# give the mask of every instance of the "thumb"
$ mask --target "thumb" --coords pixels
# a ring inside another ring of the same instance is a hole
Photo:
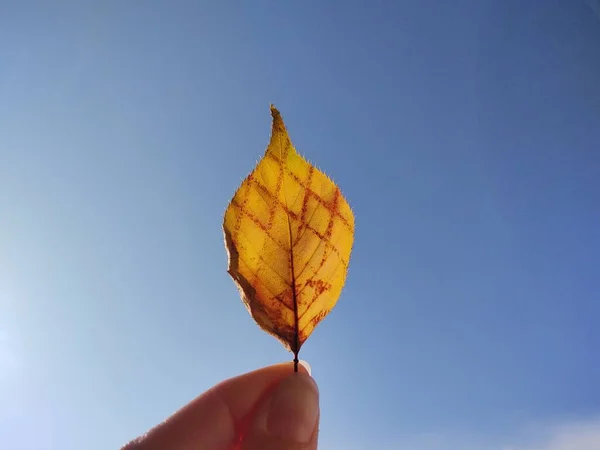
[[[319,418],[319,397],[317,385],[311,376],[305,373],[293,373],[288,377],[284,379],[264,398],[252,420],[243,438],[241,448],[245,450],[316,450]]]

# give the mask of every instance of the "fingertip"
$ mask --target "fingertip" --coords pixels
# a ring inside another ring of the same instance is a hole
[[[267,448],[291,449],[305,448],[316,439],[319,414],[319,393],[315,380],[303,370],[298,373],[292,373],[283,379],[262,403],[253,419],[252,424],[244,439],[244,449]],[[262,445],[257,447],[258,443]]]

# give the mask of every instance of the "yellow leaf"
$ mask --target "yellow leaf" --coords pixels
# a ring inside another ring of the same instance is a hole
[[[242,299],[251,315],[262,329],[278,338],[288,350],[293,351],[297,369],[298,351],[319,322],[329,313],[336,303],[345,282],[353,242],[354,228],[354,216],[348,203],[332,180],[297,153],[291,142],[279,111],[271,105],[272,129],[270,142],[263,157],[237,190],[226,211],[223,226],[228,257],[228,272],[238,286]]]

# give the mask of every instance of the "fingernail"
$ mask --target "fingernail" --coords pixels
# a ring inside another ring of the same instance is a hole
[[[309,375],[312,375],[312,372],[310,364],[306,361],[304,360],[300,360],[299,363],[301,365],[306,369]]]
[[[273,394],[266,420],[266,432],[272,436],[301,444],[308,443],[314,433],[319,413],[319,398],[318,389],[315,382],[309,375],[301,373],[294,373],[282,381]]]

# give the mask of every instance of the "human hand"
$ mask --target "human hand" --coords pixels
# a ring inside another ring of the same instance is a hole
[[[293,373],[293,364],[287,363],[267,367],[226,380],[210,389],[182,408],[164,422],[151,429],[148,433],[126,445],[123,450],[316,450],[319,418],[319,396],[317,386],[305,367],[300,364],[298,373]]]

